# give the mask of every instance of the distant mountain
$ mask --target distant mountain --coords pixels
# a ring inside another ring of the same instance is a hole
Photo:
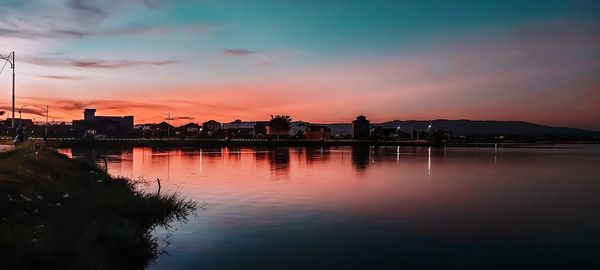
[[[519,121],[463,120],[453,120],[439,119],[437,120],[424,121],[418,120],[411,120],[403,121],[397,120],[380,123],[373,123],[373,125],[388,128],[395,128],[399,127],[403,131],[417,130],[424,131],[431,124],[433,129],[437,129],[447,131],[459,136],[464,135],[484,135],[488,136],[495,135],[506,135],[508,134],[522,136],[541,136],[545,135],[566,136],[600,136],[600,131],[594,131],[574,128],[558,127],[554,127]],[[331,129],[334,134],[352,134],[352,124],[344,124],[323,124]]]

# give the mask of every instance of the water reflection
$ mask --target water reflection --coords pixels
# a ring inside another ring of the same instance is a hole
[[[428,156],[427,173],[429,179],[431,176],[431,147],[428,147]]]
[[[326,162],[330,160],[331,148],[332,147],[310,147],[312,148],[301,149],[304,150],[304,154],[307,164],[311,164],[317,162]],[[298,151],[300,155],[303,151]]]
[[[279,175],[286,175],[289,173],[290,155],[290,149],[287,147],[278,147],[270,151],[268,156],[268,160],[271,167],[271,171]]]
[[[416,162],[421,157],[423,149],[416,147],[385,147],[357,146],[355,147],[318,147],[296,148],[283,147],[269,148],[238,148],[220,147],[186,148],[169,149],[144,147],[106,148],[93,149],[85,148],[72,148],[58,149],[61,153],[90,162],[96,162],[100,167],[104,167],[105,160],[114,172],[125,173],[139,170],[143,168],[156,168],[166,173],[166,178],[170,178],[172,170],[172,161],[176,164],[174,169],[179,169],[181,163],[199,167],[196,171],[202,172],[206,166],[213,167],[225,163],[230,167],[238,167],[245,164],[247,160],[251,160],[253,169],[260,167],[264,164],[268,166],[273,174],[279,176],[289,176],[292,161],[290,156],[294,156],[294,162],[309,167],[332,162],[333,153],[335,156],[335,162],[343,166],[348,161],[357,172],[363,172],[378,162],[399,162],[405,157],[411,157],[408,162]],[[426,147],[426,174],[429,178],[432,173],[432,156],[442,160],[447,156],[446,149],[434,149]],[[497,152],[493,159],[497,164]]]
[[[161,257],[155,269],[261,269],[284,268],[311,269],[399,269],[466,268],[475,269],[493,260],[501,268],[521,267],[535,269],[552,267],[568,269],[583,262],[592,262],[600,249],[600,224],[599,175],[600,150],[568,150],[504,149],[495,153],[494,149],[480,149],[397,147],[363,147],[299,148],[193,148],[171,149],[135,148],[100,150],[62,149],[65,153],[100,162],[106,157],[110,173],[127,176],[168,179],[163,182],[163,191],[179,190],[199,201],[206,201],[209,209],[196,220],[180,228],[172,236],[171,257]]]
[[[371,151],[371,147],[367,146],[354,146],[356,147],[352,147],[352,164],[355,169],[360,172],[360,171],[364,171],[368,166],[370,162]]]

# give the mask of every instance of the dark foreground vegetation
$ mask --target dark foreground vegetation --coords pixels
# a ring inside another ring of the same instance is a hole
[[[111,177],[97,166],[68,158],[50,149],[36,147],[31,144],[6,153],[0,153],[0,269],[144,269],[165,250],[149,232],[157,226],[169,227],[172,221],[182,221],[197,208],[197,204],[176,194],[164,194],[143,192],[137,189],[134,182],[128,179]]]

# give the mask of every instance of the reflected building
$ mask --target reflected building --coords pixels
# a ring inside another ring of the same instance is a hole
[[[269,159],[269,162],[271,166],[271,171],[276,172],[282,172],[286,174],[289,170],[290,156],[290,149],[287,147],[277,147],[271,150],[268,155]]]
[[[330,158],[330,147],[328,146],[324,146],[322,147],[307,147],[305,148],[306,152],[306,160],[308,164],[310,164],[314,162],[319,162],[328,161]]]
[[[263,148],[255,148],[254,151],[254,155],[256,160],[259,161],[265,161],[269,159],[269,149]]]
[[[368,166],[370,162],[370,146],[356,146],[352,147],[352,164],[354,168],[358,171],[362,171],[366,169]]]
[[[240,160],[241,158],[241,147],[227,147],[227,158],[229,159],[236,160]]]
[[[202,152],[203,156],[208,157],[212,157],[210,158],[217,157],[221,157],[222,153],[222,148],[220,147],[202,147]]]

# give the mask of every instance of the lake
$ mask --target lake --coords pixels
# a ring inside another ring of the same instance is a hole
[[[521,268],[596,269],[600,268],[600,243],[600,147],[587,145],[539,148],[471,148],[367,147],[295,148],[192,148],[170,149],[135,148],[94,150],[76,149],[60,149],[69,156],[97,161],[103,167],[105,158],[111,174],[136,178],[145,177],[149,185],[142,188],[152,191],[157,190],[156,177],[161,179],[162,191],[180,192],[207,205],[185,224],[174,224],[169,232],[158,228],[153,234],[169,243],[167,255],[161,256],[151,269],[422,269],[426,268],[491,269]]]

